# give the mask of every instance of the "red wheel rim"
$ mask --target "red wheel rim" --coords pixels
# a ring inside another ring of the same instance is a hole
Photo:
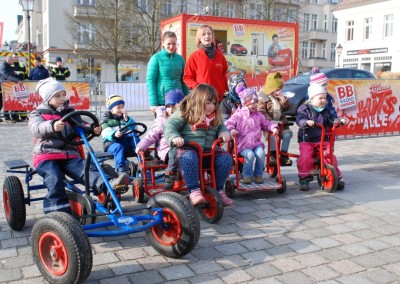
[[[134,184],[134,198],[137,199],[139,198],[140,191],[139,187],[139,183],[137,180]]]
[[[107,199],[107,195],[103,193],[99,193],[97,197],[100,203],[100,204],[105,205]]]
[[[171,246],[175,244],[180,240],[182,232],[182,227],[178,217],[173,211],[167,208],[163,208],[163,223],[153,227],[151,229],[154,236],[158,243],[167,246]]]
[[[273,166],[268,166],[268,173],[270,176],[274,174],[275,170],[275,167]]]
[[[211,219],[215,217],[217,214],[218,210],[217,201],[212,194],[207,191],[204,194],[204,196],[209,206],[202,209],[202,210],[206,217]]]
[[[65,245],[61,239],[55,233],[51,232],[47,232],[40,236],[38,248],[41,261],[49,272],[54,275],[59,276],[63,275],[67,271],[68,267],[68,254]]]
[[[4,208],[7,219],[10,219],[10,206],[9,201],[8,192],[9,191],[5,190],[3,192],[3,200]]]
[[[333,186],[335,181],[335,177],[331,170],[325,169],[325,173],[326,175],[322,182],[323,187],[327,189],[331,189]]]

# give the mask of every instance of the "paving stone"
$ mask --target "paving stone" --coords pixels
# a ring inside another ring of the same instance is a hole
[[[359,265],[353,261],[351,260],[343,260],[339,261],[335,261],[328,264],[329,266],[335,270],[343,275],[346,275],[355,274],[359,272],[363,271],[367,268],[363,268],[365,267]]]
[[[153,257],[148,257],[142,258],[137,260],[142,267],[146,270],[150,270],[163,268],[171,265],[170,264],[163,256],[151,256]]]
[[[390,272],[395,274],[399,276],[400,278],[400,262],[395,262],[397,263],[393,263],[383,266],[383,268]]]
[[[375,283],[392,283],[399,280],[398,276],[381,268],[375,268],[377,269],[372,269],[365,272],[366,276],[370,279]]]
[[[99,280],[99,283],[102,284],[107,284],[111,282],[112,282],[120,284],[130,284],[131,282],[128,276],[127,275],[124,275],[120,276],[115,276],[111,278],[107,279],[103,279]]]
[[[223,256],[223,254],[219,251],[213,247],[209,247],[207,248],[198,248],[200,249],[195,248],[191,253],[192,254],[197,258],[200,260],[204,260],[211,259],[219,258]]]
[[[36,265],[35,263],[34,265],[30,265],[22,267],[21,271],[24,278],[30,278],[41,277],[42,275],[40,271]]]
[[[281,269],[280,271],[277,267],[273,266],[268,263],[263,263],[261,264],[253,265],[245,269],[246,273],[250,275],[254,278],[263,278],[275,276],[281,274]]]
[[[162,277],[158,272],[154,270],[150,270],[150,271],[139,272],[128,276],[131,283],[138,284],[144,284],[142,283],[150,284],[161,283],[165,282],[165,278]]]
[[[238,283],[248,281],[252,279],[252,276],[251,276],[243,270],[238,268],[234,268],[236,269],[233,269],[218,273],[218,274],[224,283],[230,284],[233,283]]]
[[[144,270],[143,268],[137,261],[133,260],[130,260],[126,261],[120,261],[109,265],[115,275],[120,275],[136,273]]]
[[[14,281],[22,278],[21,270],[18,268],[10,268],[12,269],[7,269],[3,270],[0,274],[0,282]]]
[[[115,276],[113,272],[109,267],[102,265],[92,266],[92,270],[87,280],[88,282],[101,280],[102,279],[110,278]]]
[[[112,263],[120,261],[119,260],[113,252],[107,252],[105,253],[95,254],[93,257],[93,265],[102,265]]]
[[[253,251],[258,250],[260,250],[274,247],[274,243],[270,242],[272,238],[268,238],[269,241],[259,238],[256,239],[246,240],[240,242],[240,244],[249,250]]]
[[[344,244],[350,244],[360,242],[364,239],[362,239],[350,233],[346,233],[344,234],[332,235],[331,238],[340,242]]]
[[[26,245],[28,244],[28,238],[26,237],[17,237],[19,238],[15,238],[5,239],[0,241],[1,246],[2,250],[4,248],[11,248]]]
[[[309,276],[319,282],[322,281],[326,281],[334,278],[340,276],[340,274],[336,271],[332,269],[325,265],[320,265],[322,266],[309,267],[302,270],[301,270],[304,274]]]
[[[354,256],[357,256],[365,254],[372,252],[372,250],[367,247],[363,245],[358,243],[353,243],[355,244],[349,244],[340,246],[339,249],[340,249]]]
[[[315,281],[306,275],[302,272],[298,271],[294,271],[294,272],[285,273],[285,274],[277,276],[276,277],[277,280],[283,283],[289,283],[304,284],[315,283]]]
[[[353,256],[348,253],[338,248],[331,248],[323,250],[322,250],[316,253],[320,256],[329,260],[335,261],[347,259],[351,258]]]
[[[116,254],[121,260],[132,260],[144,257],[147,255],[145,251],[141,248],[133,248],[129,249],[125,249],[117,251]]]
[[[323,238],[318,238],[311,240],[311,244],[312,243],[318,247],[322,248],[322,249],[334,247],[341,245],[342,244],[338,241],[327,237]]]
[[[229,256],[221,258],[216,260],[216,262],[222,266],[222,267],[230,269],[231,268],[235,268],[239,267],[246,266],[249,264],[249,261],[245,259],[240,255],[231,255],[233,256]]]
[[[195,275],[195,274],[188,266],[184,265],[177,265],[166,268],[162,268],[157,271],[165,278],[169,281],[174,280],[187,278],[185,277],[191,277]]]
[[[307,265],[303,264],[292,257],[288,258],[278,259],[277,260],[271,261],[269,263],[277,268],[284,273],[291,272],[296,270],[300,270],[305,268],[306,266]]]
[[[260,263],[264,263],[274,259],[274,258],[263,251],[254,251],[250,252],[241,254],[243,258],[247,260],[250,264],[251,265]]]

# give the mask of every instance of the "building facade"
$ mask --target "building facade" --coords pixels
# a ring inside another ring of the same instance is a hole
[[[347,0],[337,6],[333,13],[338,19],[338,42],[343,48],[338,65],[342,67],[358,68],[370,71],[377,75],[385,71],[400,72],[400,51],[398,47],[398,42],[400,35],[398,31],[400,22],[400,1],[396,0]]]
[[[199,0],[179,1],[165,0],[161,12],[164,17],[174,16],[181,13],[193,14],[206,13],[210,15],[226,17],[258,19],[269,19],[276,21],[298,22],[300,26],[299,35],[299,45],[298,72],[305,72],[314,66],[325,67],[335,67],[335,51],[337,32],[337,21],[332,12],[341,0],[289,0],[271,1],[271,6],[267,5],[270,1],[254,0],[237,0],[215,1]],[[70,80],[98,82],[115,81],[114,65],[98,55],[90,56],[88,52],[83,52],[85,43],[83,34],[87,37],[92,36],[92,30],[80,26],[73,36],[66,14],[67,13],[78,19],[83,6],[89,6],[97,4],[95,0],[65,0],[61,1],[47,0],[35,0],[34,10],[31,14],[31,41],[36,51],[43,55],[44,65],[51,66],[55,64],[55,58],[59,56],[63,59],[64,63],[71,71]],[[118,66],[120,81],[145,81],[147,60],[134,60],[123,59]],[[26,42],[27,27],[25,19],[20,23],[19,32],[19,42]],[[152,0],[142,0],[138,2],[144,9],[151,9]]]

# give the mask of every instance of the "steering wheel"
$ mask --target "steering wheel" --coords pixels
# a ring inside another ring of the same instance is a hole
[[[137,136],[142,136],[147,131],[147,127],[146,125],[142,123],[135,122],[133,123],[132,123],[125,125],[118,130],[121,132],[122,132],[122,136],[129,135],[127,134],[135,133],[139,135]],[[131,129],[127,129],[130,127],[135,127],[139,125],[140,129],[135,129],[137,128]]]
[[[96,116],[92,113],[88,111],[75,111],[70,113],[63,117],[61,121],[63,122],[67,122],[74,128],[78,126],[79,127],[83,128],[86,138],[89,141],[95,137],[96,135],[94,132],[94,128],[100,126],[99,122]],[[61,132],[56,132],[58,137],[62,140],[67,143],[75,146],[84,144],[84,141],[82,139],[74,140],[68,140],[68,137],[64,137]],[[90,118],[93,122],[89,127],[82,117],[86,117]]]

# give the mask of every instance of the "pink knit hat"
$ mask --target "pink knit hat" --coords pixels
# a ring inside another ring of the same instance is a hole
[[[313,84],[317,84],[322,85],[328,82],[328,79],[324,73],[316,73],[310,77],[310,85]]]

